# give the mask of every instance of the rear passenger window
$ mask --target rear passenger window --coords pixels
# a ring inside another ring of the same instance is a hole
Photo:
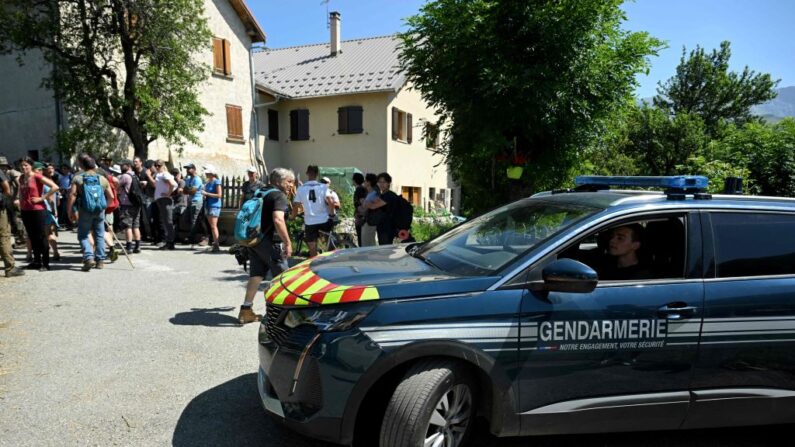
[[[717,276],[721,278],[789,274],[795,274],[795,215],[738,213],[713,213],[711,217],[715,240]]]

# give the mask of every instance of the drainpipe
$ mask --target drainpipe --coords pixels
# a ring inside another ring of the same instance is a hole
[[[250,74],[252,93],[252,112],[254,124],[254,140],[255,162],[260,170],[260,178],[265,178],[268,174],[267,167],[260,152],[259,137],[259,117],[257,109],[257,92],[254,69],[254,47],[252,46],[249,50]]]

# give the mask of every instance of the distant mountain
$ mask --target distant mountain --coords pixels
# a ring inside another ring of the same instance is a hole
[[[756,115],[763,117],[768,123],[774,123],[779,121],[786,117],[795,117],[795,86],[788,86],[776,90],[778,94],[776,98],[768,102],[752,107],[752,112]],[[637,100],[638,105],[646,101],[649,105],[653,103],[653,97],[641,98]]]
[[[752,108],[754,113],[763,117],[770,122],[775,122],[787,117],[795,117],[795,86],[789,86],[777,90],[778,95],[775,99]]]

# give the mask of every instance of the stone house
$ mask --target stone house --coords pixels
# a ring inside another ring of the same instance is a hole
[[[254,45],[265,41],[265,34],[246,4],[244,0],[205,0],[205,12],[213,38],[211,49],[196,52],[196,57],[201,59],[212,68],[212,73],[200,90],[200,101],[211,114],[205,118],[205,128],[199,135],[200,145],[187,145],[181,157],[163,142],[156,141],[150,144],[149,158],[164,158],[177,166],[190,161],[198,164],[213,163],[224,174],[240,174],[251,164],[262,164],[257,149],[252,62]],[[20,67],[15,60],[16,55],[0,56],[0,98],[0,133],[5,137],[0,152],[12,160],[25,156],[41,159],[49,158],[44,151],[55,146],[55,132],[69,125],[69,118],[51,92],[40,86],[42,78],[48,75],[52,69],[39,53],[31,52],[25,58],[25,64]],[[123,143],[121,148],[113,148],[118,156],[132,154],[132,148]]]
[[[340,41],[340,13],[332,12],[330,18],[330,42],[311,45],[257,51],[254,55],[259,136],[258,146],[263,148],[264,162],[269,169],[278,166],[290,168],[303,175],[308,164],[330,167],[355,167],[364,172],[389,172],[393,179],[392,189],[423,209],[440,208],[456,211],[460,200],[460,188],[452,181],[449,170],[442,157],[432,150],[438,145],[437,115],[435,111],[426,104],[419,91],[412,89],[399,69],[399,39],[394,35]]]

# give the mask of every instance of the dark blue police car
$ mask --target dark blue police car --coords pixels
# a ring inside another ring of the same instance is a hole
[[[495,436],[676,429],[795,422],[795,199],[706,194],[704,177],[626,178],[579,177],[577,190],[543,193],[512,203],[465,223],[427,243],[336,252],[301,264],[277,277],[266,294],[269,309],[259,331],[259,392],[265,409],[304,434],[336,443],[385,446],[457,446],[465,444],[475,417],[484,416]],[[613,186],[658,186],[664,192],[613,190]]]

